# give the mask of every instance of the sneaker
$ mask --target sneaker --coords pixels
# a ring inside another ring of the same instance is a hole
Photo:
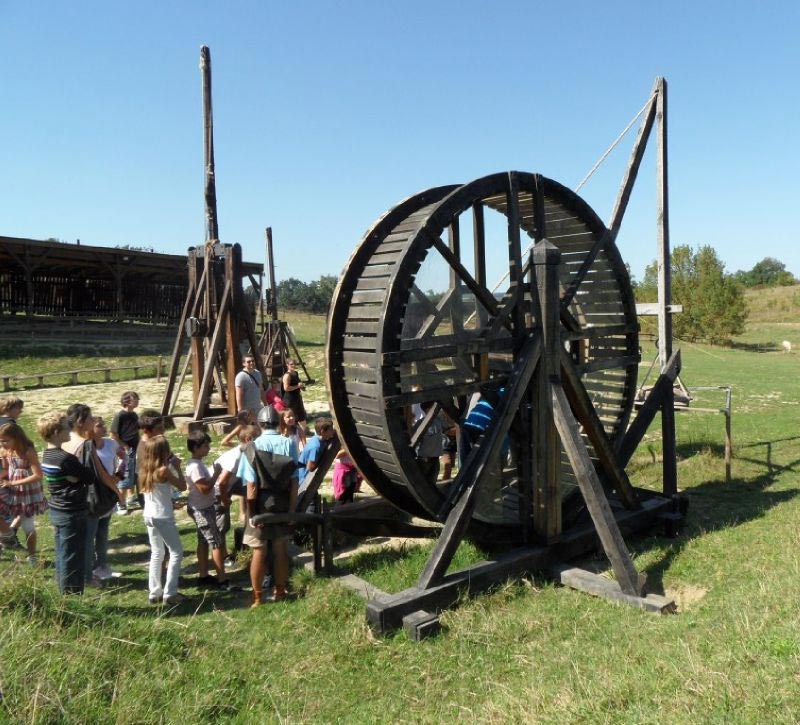
[[[102,580],[110,579],[113,575],[111,568],[107,566],[99,567],[94,569],[93,574],[95,578]]]
[[[27,558],[27,562],[29,566],[34,567],[34,568],[38,566],[39,560],[38,562],[38,557],[35,555],[29,555]]]
[[[236,562],[236,557],[234,554],[230,554],[225,558],[224,562],[226,566],[234,566]]]
[[[149,596],[148,599],[148,603],[153,606],[160,605],[162,602],[162,597],[160,596]]]
[[[228,592],[233,592],[242,591],[242,587],[233,584],[228,578],[218,584],[217,587],[218,590]]]
[[[163,598],[163,603],[170,606],[175,606],[180,604],[185,601],[186,597],[180,593],[177,593],[171,596]]]
[[[117,504],[116,508],[116,512],[118,515],[125,516],[129,515],[132,512],[128,509],[127,505]]]
[[[126,508],[130,509],[131,508],[136,508],[138,505],[138,500],[135,496],[133,497],[128,497],[126,501]]]

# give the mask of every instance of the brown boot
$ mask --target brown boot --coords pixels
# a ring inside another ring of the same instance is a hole
[[[251,608],[259,607],[262,603],[262,590],[253,590],[253,601],[251,605]]]
[[[287,592],[285,587],[281,587],[275,586],[272,601],[277,602],[287,599]]]

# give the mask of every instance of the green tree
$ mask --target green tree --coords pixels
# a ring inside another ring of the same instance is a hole
[[[764,286],[768,287],[783,286],[789,286],[798,282],[786,268],[785,264],[772,257],[766,257],[755,264],[751,270],[747,271],[740,270],[735,275],[738,281],[746,287]]]
[[[307,283],[295,278],[289,278],[278,283],[277,296],[279,307],[316,313],[326,313],[331,302],[338,278],[331,275],[323,275],[317,280]]]
[[[671,261],[672,303],[683,305],[683,312],[673,317],[673,331],[677,338],[688,340],[705,340],[713,344],[728,344],[732,337],[743,332],[747,314],[742,286],[734,276],[725,273],[724,266],[714,249],[708,245],[699,247],[695,253],[689,245],[682,245],[672,249]],[[637,300],[642,301],[657,301],[657,262],[653,261],[646,269],[643,280],[637,287]]]

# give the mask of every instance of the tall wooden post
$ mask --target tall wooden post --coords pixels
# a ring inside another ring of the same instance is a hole
[[[667,81],[660,77],[657,81],[658,92],[656,110],[657,136],[657,212],[658,234],[658,338],[660,367],[663,373],[672,354],[671,277],[668,190],[667,99]],[[676,439],[673,394],[671,388],[665,396],[662,408],[663,486],[663,493],[670,496],[677,493]]]
[[[560,439],[555,425],[551,403],[551,384],[560,382],[560,310],[558,273],[561,255],[560,250],[545,238],[535,244],[533,253],[543,346],[541,360],[538,367],[536,379],[537,396],[536,455],[536,479],[534,491],[534,531],[537,538],[546,543],[552,542],[561,534]]]
[[[266,241],[266,247],[270,287],[270,292],[269,313],[273,322],[278,321],[277,294],[277,289],[275,273],[273,250],[272,230],[270,226],[265,229]]]
[[[204,124],[205,185],[206,223],[206,240],[219,240],[219,235],[217,213],[213,128],[211,65],[210,50],[204,44],[201,48],[200,64],[202,88]]]

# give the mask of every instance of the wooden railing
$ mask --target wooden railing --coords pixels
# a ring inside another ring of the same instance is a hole
[[[107,383],[112,381],[111,373],[115,371],[133,370],[133,379],[138,379],[155,377],[159,383],[165,371],[163,356],[159,356],[156,362],[148,363],[143,363],[135,365],[93,368],[32,374],[28,375],[0,375],[3,392],[7,392],[18,388],[20,383],[37,380],[37,388],[45,388],[45,378],[68,378],[66,385],[80,385],[79,376],[83,374],[103,374],[103,382]],[[147,370],[148,374],[139,374],[143,370]],[[148,373],[152,370],[152,374]]]

